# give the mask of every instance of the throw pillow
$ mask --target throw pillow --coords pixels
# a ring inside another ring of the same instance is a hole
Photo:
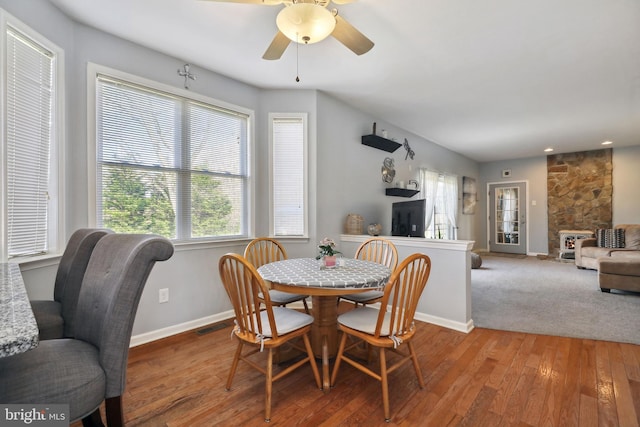
[[[596,243],[597,247],[610,248],[625,248],[625,230],[620,228],[618,229],[596,229]]]
[[[613,236],[610,248],[624,248],[625,246],[625,229],[621,228],[618,228],[613,230]]]
[[[597,229],[596,232],[596,246],[599,247],[606,247],[605,245],[605,241],[606,229]]]

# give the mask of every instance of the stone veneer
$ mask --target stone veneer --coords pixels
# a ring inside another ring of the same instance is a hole
[[[612,149],[599,150],[553,155],[547,157],[548,229],[548,241],[549,255],[556,257],[559,251],[559,230],[594,230],[598,228],[612,228]]]

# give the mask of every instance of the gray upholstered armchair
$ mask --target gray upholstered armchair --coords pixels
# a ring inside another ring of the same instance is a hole
[[[175,250],[169,240],[156,235],[108,234],[97,243],[88,265],[78,300],[74,339],[59,339],[42,341],[37,348],[24,353],[0,359],[0,403],[69,403],[71,422],[82,418],[85,425],[101,424],[99,405],[106,400],[106,419],[109,426],[123,425],[122,396],[125,387],[128,353],[133,323],[143,288],[155,262],[169,259]]]
[[[104,236],[113,232],[105,229],[82,228],[75,231],[71,236],[59,263],[54,288],[54,300],[32,300],[31,304],[38,327],[40,340],[67,338],[73,337],[74,320],[80,288],[92,253],[98,241]]]

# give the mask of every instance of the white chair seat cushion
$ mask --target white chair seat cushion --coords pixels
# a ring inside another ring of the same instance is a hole
[[[269,295],[272,303],[277,304],[286,304],[294,302],[302,299],[307,296],[302,295],[275,290],[269,290]],[[262,297],[262,295],[259,296]]]
[[[279,335],[284,335],[291,332],[313,323],[314,318],[308,314],[289,309],[282,307],[272,307],[277,330]],[[266,337],[272,337],[272,332],[270,328],[267,313],[266,311],[261,311],[261,318],[263,329],[263,335]]]
[[[374,333],[380,311],[377,309],[369,307],[360,307],[353,310],[351,310],[339,316],[337,320],[340,324],[355,330],[373,335]],[[390,313],[385,313],[385,315],[382,326],[380,336],[388,336]]]
[[[342,295],[341,298],[351,301],[359,303],[364,303],[368,301],[377,299],[382,297],[385,294],[381,291],[373,290],[375,291],[370,291],[359,293],[350,294]]]

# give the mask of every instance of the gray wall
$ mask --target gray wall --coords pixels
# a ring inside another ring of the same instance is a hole
[[[269,112],[308,112],[310,155],[310,238],[306,240],[288,240],[284,243],[292,256],[315,256],[317,242],[324,236],[338,237],[343,231],[343,224],[348,212],[362,213],[368,222],[381,222],[388,232],[390,225],[390,205],[394,198],[384,196],[384,189],[380,177],[380,168],[386,153],[360,144],[360,135],[370,133],[372,123],[376,120],[336,100],[329,95],[310,90],[264,90],[203,69],[192,63],[192,71],[198,76],[190,90],[213,98],[254,110],[255,116],[255,235],[268,234],[268,153],[267,120]],[[66,237],[74,230],[91,224],[88,214],[87,160],[87,63],[92,62],[180,88],[184,81],[175,73],[186,61],[165,55],[72,21],[45,0],[0,0],[0,6],[63,48],[66,56],[66,104],[67,138],[65,151],[66,198],[65,203]],[[170,261],[157,264],[150,277],[142,297],[133,331],[134,335],[152,333],[159,330],[170,331],[215,319],[216,315],[227,312],[231,308],[217,274],[217,259],[226,252],[243,252],[246,241],[203,245],[180,245]],[[427,166],[449,173],[478,177],[478,167],[475,162],[378,120],[379,129],[385,128],[400,141],[407,136],[416,154],[413,172],[417,173],[417,166]],[[56,267],[53,262],[41,268],[23,264],[25,281],[31,298],[51,298]],[[394,154],[400,179],[407,181],[408,168],[401,150]],[[474,232],[470,217],[461,215],[461,238],[473,238]],[[169,288],[170,298],[167,304],[158,304],[158,290],[162,288]]]
[[[404,130],[353,109],[324,93],[318,95],[318,195],[318,231],[319,236],[335,235],[335,230],[343,231],[346,217],[350,212],[364,216],[365,230],[368,223],[380,223],[383,227],[382,235],[391,233],[391,203],[398,201],[405,201],[409,199],[384,195],[387,185],[381,180],[381,167],[386,156],[395,160],[396,180],[418,179],[418,168],[423,167],[458,176],[459,194],[458,239],[476,240],[475,215],[462,215],[462,176],[479,177],[479,168],[476,162]],[[406,137],[415,154],[414,160],[405,159],[406,152],[402,146],[392,153],[361,145],[361,136],[372,132],[373,121],[377,123],[377,134],[386,129],[389,137],[402,143]]]
[[[614,148],[613,153],[613,175],[612,179],[613,185],[613,224],[640,223],[640,146],[623,148]]]
[[[487,248],[487,184],[511,181],[528,181],[529,203],[528,207],[529,241],[529,254],[547,254],[548,250],[547,233],[548,226],[547,219],[547,162],[546,156],[539,157],[484,163],[480,164],[480,176],[479,189],[483,194],[479,201],[478,210],[482,214],[478,216],[476,248]],[[622,148],[613,148],[613,224],[632,223],[640,223],[640,200],[638,186],[640,182],[640,146]],[[510,178],[502,178],[501,174],[503,169],[511,169],[512,173]],[[536,206],[531,205],[535,200]]]
[[[481,195],[477,208],[478,216],[478,239],[475,248],[488,249],[487,226],[488,183],[499,183],[525,181],[528,183],[528,254],[546,254],[548,250],[547,241],[547,210],[546,157],[536,157],[521,159],[484,163],[480,164],[481,176],[478,187],[478,191]],[[511,176],[507,178],[502,178],[503,169],[511,169]]]
[[[259,160],[256,165],[255,173],[258,178],[256,184],[256,223],[255,236],[265,235],[269,234],[269,178],[268,113],[307,113],[307,124],[309,171],[311,177],[315,176],[316,172],[317,144],[317,91],[311,90],[262,90],[258,115],[258,123],[256,127],[256,158]],[[315,227],[317,201],[315,196],[317,192],[316,181],[312,179],[309,183],[309,239],[281,239],[285,246],[290,257],[302,257],[315,256],[315,246],[313,242],[317,241]]]
[[[91,224],[88,217],[87,158],[86,69],[89,61],[178,87],[184,82],[175,72],[184,62],[82,25],[68,19],[48,2],[43,0],[10,1],[0,0],[0,6],[57,44],[65,50],[67,137],[65,151],[66,198],[65,202],[66,232],[67,237],[74,229]],[[134,335],[188,322],[229,310],[231,306],[218,278],[217,259],[226,252],[242,252],[245,242],[234,242],[229,244],[184,246],[177,249],[171,260],[157,264],[150,277],[141,300],[134,328]],[[210,97],[256,110],[262,93],[259,89],[199,68],[195,64],[193,70],[199,77],[193,88],[199,92]],[[32,270],[27,264],[24,276],[31,298],[51,298],[55,266]],[[170,301],[166,304],[158,304],[158,292],[159,288],[170,288]]]

